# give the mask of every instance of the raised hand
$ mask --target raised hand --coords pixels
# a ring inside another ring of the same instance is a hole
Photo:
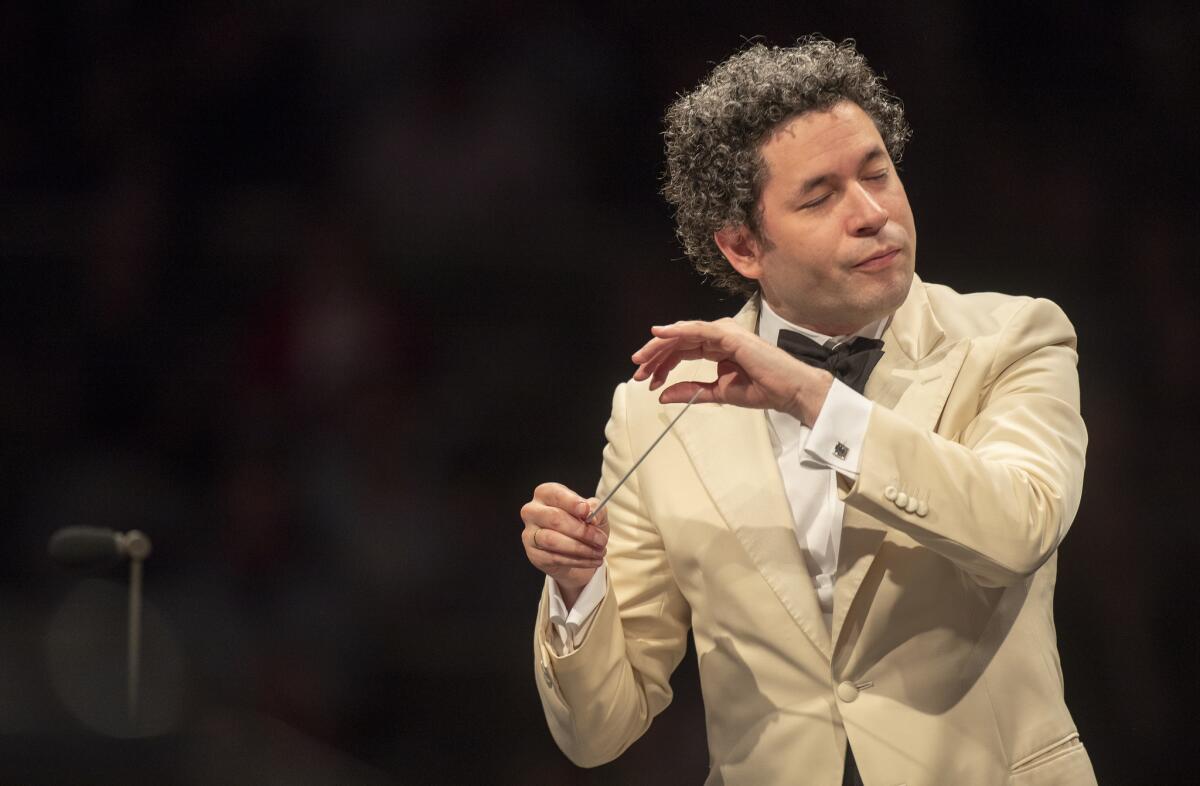
[[[833,380],[829,372],[809,366],[769,343],[727,317],[714,322],[686,321],[651,328],[653,338],[632,355],[632,360],[640,365],[633,376],[636,381],[650,379],[650,389],[655,390],[663,385],[670,371],[683,360],[703,358],[717,362],[717,378],[712,381],[692,381],[678,382],[667,387],[659,397],[662,403],[686,402],[700,388],[698,402],[721,403],[750,408],[773,409],[791,414],[811,426],[820,410]]]

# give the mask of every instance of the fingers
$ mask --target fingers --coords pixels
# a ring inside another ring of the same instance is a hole
[[[632,360],[640,365],[634,374],[634,379],[640,381],[649,377],[668,360],[670,354],[681,342],[677,339],[666,339],[654,338],[632,355]],[[678,361],[667,363],[668,370],[676,365]]]
[[[558,533],[568,538],[588,545],[595,550],[602,551],[607,543],[607,529],[594,525],[585,524],[580,516],[576,516],[560,508],[544,505],[534,500],[522,508],[521,516],[527,527],[533,527]],[[584,516],[589,509],[584,502],[583,507],[576,509],[583,511]],[[539,537],[538,546],[542,546],[547,542]]]
[[[651,362],[675,348],[693,348],[720,340],[721,335],[720,330],[710,323],[698,322],[680,322],[673,325],[652,327],[651,332],[654,337],[632,355],[633,362],[641,364]]]
[[[568,511],[577,511],[580,505],[587,504],[584,499],[576,493],[560,483],[549,482],[538,485],[534,492],[534,501]]]
[[[670,349],[680,342],[681,339],[677,337],[654,337],[649,340],[631,356],[632,361],[640,364],[644,364],[652,360],[666,350]]]
[[[683,360],[697,359],[722,360],[733,355],[728,341],[736,334],[736,325],[730,320],[722,320],[715,323],[696,321],[678,322],[671,325],[651,327],[654,337],[633,354],[631,359],[640,365],[633,377],[635,381],[650,379],[650,389],[654,390],[661,386],[670,372]]]
[[[534,552],[543,552],[554,557],[550,564],[555,566],[573,564],[562,560],[572,559],[582,561],[576,567],[591,567],[605,556],[608,537],[606,511],[601,511],[590,525],[582,521],[598,503],[597,499],[586,500],[561,484],[547,483],[539,486],[535,491],[534,498],[521,509],[521,517],[526,526],[522,536],[531,560],[540,567],[545,567],[546,558]]]
[[[585,577],[593,575],[595,570],[603,565],[608,536],[606,511],[599,511],[591,524],[585,524],[582,519],[598,506],[599,502],[595,497],[586,500],[565,486],[555,483],[543,483],[535,489],[534,498],[521,508],[521,517],[524,523],[521,538],[528,559],[536,568],[560,581],[581,571]]]
[[[597,568],[603,563],[604,550],[595,548],[568,537],[552,529],[527,526],[521,537],[530,559],[540,569],[559,567]]]
[[[668,326],[655,326],[650,329],[654,337],[633,354],[632,359],[635,363],[644,364],[653,361],[676,347],[694,347],[712,339],[712,332],[706,328],[709,323],[697,322],[683,322]]]
[[[603,532],[608,533],[607,507],[598,511],[588,525],[600,528]],[[591,497],[587,502],[589,512],[597,509],[600,501],[597,497]]]
[[[682,340],[672,339],[652,345],[648,344],[645,354],[639,353],[634,356],[647,358],[635,372],[633,377],[636,382],[651,378],[650,389],[658,389],[669,374],[681,361],[686,360],[707,358],[711,359],[721,356],[704,345],[693,345]]]
[[[695,320],[676,322],[670,325],[652,326],[651,332],[656,338],[669,339],[674,338],[706,343],[718,342],[727,337],[739,332],[735,322],[728,319],[724,319],[714,322],[710,322]]]

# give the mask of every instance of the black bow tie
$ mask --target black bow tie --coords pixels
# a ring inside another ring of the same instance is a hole
[[[882,340],[859,337],[830,349],[815,342],[800,333],[788,330],[780,330],[777,345],[806,364],[829,371],[833,376],[861,394],[872,370],[884,353]]]

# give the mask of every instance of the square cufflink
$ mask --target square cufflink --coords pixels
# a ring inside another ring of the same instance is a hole
[[[849,450],[847,446],[841,442],[837,442],[834,447],[833,451],[836,458],[840,460],[845,459],[848,455]]]

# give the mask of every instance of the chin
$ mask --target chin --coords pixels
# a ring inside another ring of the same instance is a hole
[[[911,284],[914,274],[914,266],[910,264],[898,264],[890,271],[891,275],[887,276],[883,282],[888,290],[899,290],[906,294]]]
[[[874,292],[869,303],[863,303],[865,315],[870,317],[864,321],[870,322],[893,313],[904,303],[907,298],[913,280],[914,272],[912,268],[902,271],[896,271],[896,275],[890,277],[885,281],[880,281],[878,290]]]
[[[912,267],[908,267],[900,272],[895,281],[893,294],[895,301],[892,306],[892,310],[899,307],[906,299],[914,278],[915,271]]]

